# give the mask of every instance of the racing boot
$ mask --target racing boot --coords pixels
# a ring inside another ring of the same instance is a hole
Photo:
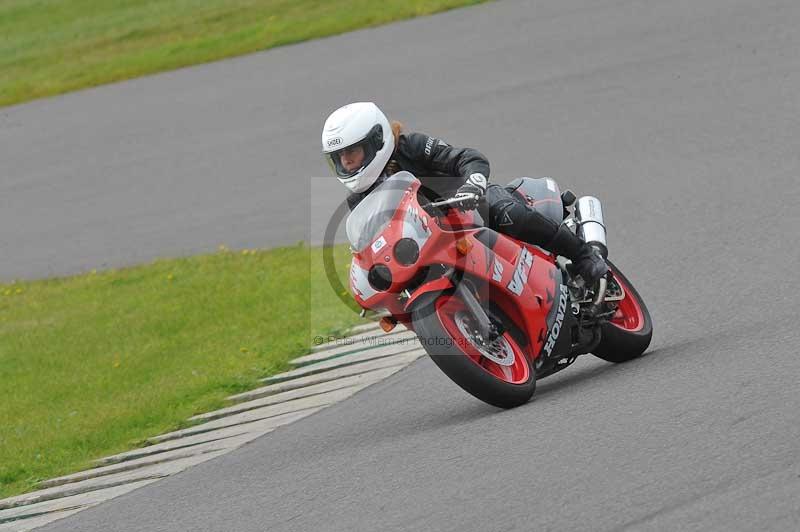
[[[561,224],[549,244],[545,247],[555,253],[563,256],[573,261],[569,272],[580,276],[588,287],[594,286],[600,278],[608,273],[608,267],[599,250],[585,242],[577,236],[565,225]]]

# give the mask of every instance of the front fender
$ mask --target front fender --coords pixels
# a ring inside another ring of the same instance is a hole
[[[441,277],[425,283],[416,289],[404,306],[405,311],[409,311],[414,303],[426,294],[437,294],[454,286],[451,280],[447,277]]]

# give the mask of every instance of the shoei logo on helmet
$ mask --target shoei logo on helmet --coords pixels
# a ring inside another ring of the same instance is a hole
[[[341,145],[343,143],[343,139],[340,137],[334,137],[336,138],[329,139],[327,142],[328,149],[329,148]]]

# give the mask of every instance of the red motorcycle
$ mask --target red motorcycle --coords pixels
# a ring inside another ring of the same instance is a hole
[[[484,227],[476,211],[465,211],[464,197],[430,203],[419,191],[421,183],[407,171],[387,178],[352,211],[346,223],[353,258],[350,271],[350,287],[358,304],[364,309],[389,312],[381,324],[387,332],[399,322],[415,331],[430,357],[447,376],[473,396],[498,407],[511,408],[527,402],[534,393],[536,381],[570,366],[580,354],[591,353],[605,360],[620,363],[642,355],[652,337],[652,321],[645,304],[629,280],[608,260],[610,273],[593,286],[586,286],[578,276],[572,276],[569,261],[534,245],[529,245]],[[562,194],[551,178],[520,178],[509,184],[531,207],[564,224],[607,255],[604,223],[599,201],[591,196],[577,199],[569,190]]]

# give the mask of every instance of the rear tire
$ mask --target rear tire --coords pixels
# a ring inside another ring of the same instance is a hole
[[[514,366],[502,366],[481,355],[470,340],[461,334],[455,324],[455,318],[459,308],[464,308],[463,303],[452,294],[440,294],[435,301],[420,305],[412,311],[412,318],[415,330],[428,354],[437,366],[460,387],[475,397],[487,403],[500,408],[511,408],[527,403],[534,393],[536,382],[534,368],[521,348],[508,330],[500,340],[513,349],[514,357]]]
[[[620,270],[609,261],[607,261],[614,278],[618,281],[625,291],[625,297],[619,304],[618,312],[612,320],[601,325],[601,340],[599,344],[591,353],[604,360],[615,363],[622,363],[641,356],[650,344],[652,336],[652,320],[646,305],[637,291]]]

